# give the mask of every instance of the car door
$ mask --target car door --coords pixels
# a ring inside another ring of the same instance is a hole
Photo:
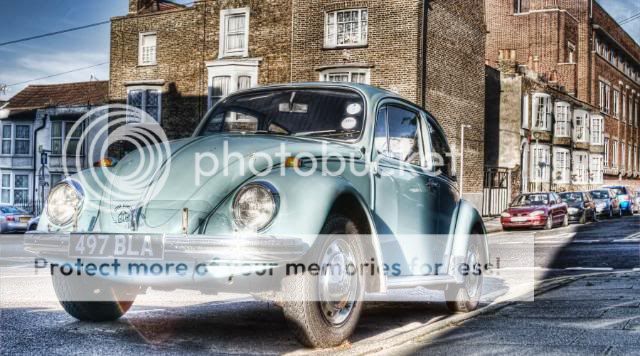
[[[425,145],[429,144],[423,133],[425,129],[423,118],[418,110],[396,101],[388,101],[378,108],[374,140],[374,171],[373,175],[374,187],[374,217],[386,264],[395,265],[394,272],[402,276],[428,275],[434,273],[435,264],[441,262],[441,245],[447,243],[438,240],[437,231],[438,189],[436,178],[432,175],[425,154]]]

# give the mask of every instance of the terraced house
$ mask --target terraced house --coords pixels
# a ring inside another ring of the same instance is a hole
[[[637,153],[640,147],[638,103],[640,99],[640,47],[595,0],[486,0],[488,30],[486,52],[487,64],[499,72],[502,80],[514,74],[545,84],[521,92],[520,107],[513,110],[502,110],[500,122],[520,123],[501,128],[501,136],[517,136],[520,141],[516,146],[515,137],[500,142],[500,150],[506,152],[517,146],[519,159],[494,158],[494,162],[513,173],[517,188],[513,192],[550,188],[572,190],[604,184],[624,184],[640,189],[640,158]]]
[[[310,81],[349,81],[371,84],[396,92],[410,100],[425,106],[444,126],[456,153],[459,149],[459,133],[462,122],[469,125],[465,147],[465,197],[479,205],[481,201],[484,125],[484,9],[481,0],[424,1],[408,0],[323,0],[313,1],[291,0],[204,0],[185,6],[162,0],[130,0],[129,14],[112,19],[111,42],[110,97],[113,102],[124,102],[141,108],[157,119],[172,138],[188,136],[208,108],[220,98],[240,89],[276,83]]]

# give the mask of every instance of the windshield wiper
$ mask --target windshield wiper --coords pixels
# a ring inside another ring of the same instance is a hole
[[[312,131],[295,133],[293,136],[300,137],[307,136],[311,136],[315,135],[332,133],[336,133],[339,131],[334,129],[332,130],[326,130]]]

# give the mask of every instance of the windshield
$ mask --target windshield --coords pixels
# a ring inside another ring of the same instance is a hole
[[[217,133],[232,132],[239,132],[251,134],[273,134],[295,136],[309,136],[330,138],[349,141],[358,139],[364,126],[365,110],[364,100],[358,93],[346,90],[330,89],[282,89],[259,91],[228,97],[205,116],[205,124],[197,136],[209,136]]]
[[[614,188],[611,188],[611,190],[615,193],[613,194],[620,195],[626,195],[627,193],[625,188],[623,187],[618,187]]]
[[[583,198],[582,193],[561,193],[560,196],[563,202],[571,203],[574,202],[582,202]]]
[[[549,201],[548,194],[525,194],[517,197],[514,201],[512,205],[517,207],[520,206],[528,206],[547,205]]]
[[[592,191],[591,194],[592,198],[595,199],[608,199],[609,197],[608,191],[599,190],[597,191]]]
[[[0,207],[0,212],[3,214],[26,214],[27,212],[21,209],[11,206],[2,206],[4,207]]]

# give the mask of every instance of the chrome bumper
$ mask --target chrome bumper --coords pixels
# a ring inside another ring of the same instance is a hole
[[[251,237],[210,236],[200,235],[164,235],[164,260],[207,259],[242,261],[289,262],[296,261],[304,256],[309,249],[309,245],[300,238],[278,238],[266,236]],[[52,256],[64,258],[69,256],[69,249],[70,233],[46,233],[35,231],[24,235],[24,250],[43,256]]]

